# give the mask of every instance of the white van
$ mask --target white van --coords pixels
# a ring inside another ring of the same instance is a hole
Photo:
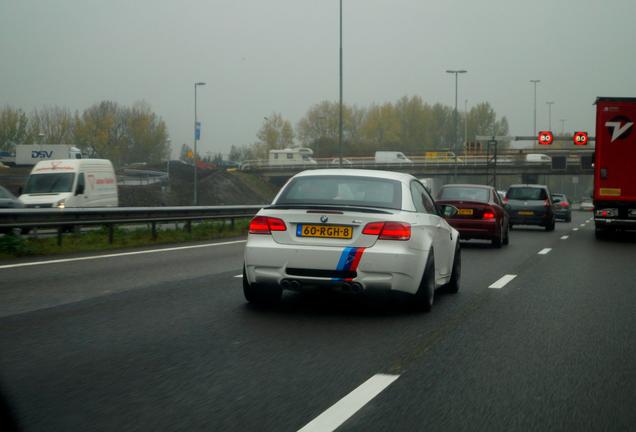
[[[550,163],[551,161],[551,157],[545,154],[527,154],[526,157],[526,162],[533,163]]]
[[[413,162],[405,156],[402,152],[392,151],[375,151],[375,163],[405,163],[410,164]]]
[[[111,161],[102,159],[64,159],[40,161],[36,164],[28,177],[20,198],[27,208],[40,208],[55,207],[59,208],[74,207],[118,207],[118,193],[115,173]]]

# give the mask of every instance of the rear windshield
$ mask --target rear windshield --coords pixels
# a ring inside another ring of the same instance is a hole
[[[451,200],[468,201],[489,202],[490,192],[488,189],[471,187],[445,187],[440,191],[439,198],[441,200]]]
[[[533,187],[517,187],[509,189],[506,195],[508,199],[521,200],[543,200],[547,199],[547,195],[545,190],[541,188]]]
[[[274,204],[278,205],[291,204],[345,205],[397,209],[401,209],[402,198],[401,193],[401,183],[395,180],[353,176],[304,176],[292,180],[285,188],[278,199]]]
[[[565,196],[566,195],[560,194],[552,194],[551,196],[552,200],[556,202],[565,201],[567,200]]]
[[[24,191],[25,194],[49,193],[70,192],[72,189],[75,173],[48,173],[46,174],[35,174],[29,176]]]

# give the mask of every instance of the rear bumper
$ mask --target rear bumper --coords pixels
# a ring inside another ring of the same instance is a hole
[[[517,225],[535,225],[546,226],[554,219],[555,215],[551,212],[533,210],[535,214],[531,215],[520,215],[515,211],[511,212],[509,216],[509,223]]]
[[[636,219],[624,219],[602,218],[595,218],[594,220],[596,228],[619,228],[636,229]]]
[[[571,217],[571,210],[569,209],[565,209],[567,210],[555,210],[554,213],[555,217],[561,219],[566,219]]]
[[[417,290],[423,274],[428,252],[410,249],[407,242],[390,242],[378,241],[371,247],[358,251],[348,251],[341,247],[330,247],[287,245],[275,243],[269,236],[252,236],[248,240],[245,250],[245,262],[247,278],[250,284],[270,284],[281,285],[284,289],[309,290],[324,287],[337,289],[350,284],[355,284],[361,291],[370,290],[399,291],[414,294]],[[353,277],[347,278],[337,277],[342,275],[343,263],[345,268],[347,257],[360,255],[356,265],[346,268]],[[302,275],[317,270],[321,272],[320,276],[314,275],[310,276]]]
[[[460,233],[460,238],[466,239],[475,238],[480,238],[489,239],[494,237],[498,234],[497,230],[498,224],[495,219],[489,220],[466,220],[452,219],[447,222]]]

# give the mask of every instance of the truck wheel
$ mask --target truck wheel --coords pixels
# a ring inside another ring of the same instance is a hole
[[[602,228],[597,226],[595,229],[595,238],[598,240],[605,240],[609,237],[610,231],[606,228]]]
[[[255,284],[250,284],[246,276],[246,271],[244,266],[243,273],[243,286],[244,296],[249,303],[264,305],[265,304],[274,304],[280,301],[282,296],[282,288],[278,286]]]
[[[430,312],[431,309],[434,302],[435,288],[435,272],[433,252],[432,249],[427,259],[427,261],[420,285],[417,291],[413,296],[413,305],[417,311]]]

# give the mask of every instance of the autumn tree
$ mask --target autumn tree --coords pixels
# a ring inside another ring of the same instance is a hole
[[[339,141],[339,102],[324,101],[311,107],[303,118],[297,124],[298,137],[304,147],[313,148],[315,157],[329,157],[337,155],[339,151],[338,145]],[[346,149],[346,154],[355,154],[354,148],[359,144],[361,137],[361,128],[366,116],[366,110],[343,104],[343,142]]]
[[[28,119],[26,115],[22,110],[13,108],[6,105],[0,112],[0,151],[6,151],[13,152],[16,144],[21,144],[26,143]]]
[[[266,158],[270,149],[280,149],[292,147],[294,144],[294,132],[290,122],[282,117],[281,113],[272,113],[269,117],[265,117],[263,124],[257,135],[258,141],[256,144],[256,151],[259,157]]]
[[[73,144],[75,122],[72,113],[66,108],[55,106],[46,106],[39,109],[35,109],[30,113],[28,122],[26,143],[66,144]]]
[[[169,152],[167,128],[163,120],[154,113],[146,103],[137,103],[131,108],[123,107],[114,102],[108,101],[103,101],[84,110],[81,116],[77,115],[75,119],[75,143],[90,156],[108,159],[118,166],[134,162],[144,162],[155,163],[167,159]]]

